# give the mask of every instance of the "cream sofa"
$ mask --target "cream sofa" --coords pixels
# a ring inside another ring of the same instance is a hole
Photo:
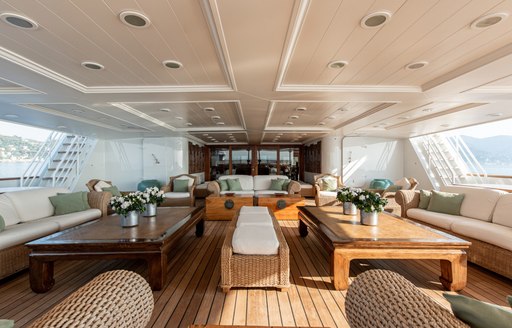
[[[102,217],[107,210],[107,206],[110,198],[110,193],[98,192],[88,192],[88,200],[90,209],[84,211],[54,216],[54,207],[48,198],[59,193],[69,193],[69,190],[61,188],[39,188],[21,191],[0,194],[0,214],[5,222],[5,230],[0,232],[0,279],[28,267],[28,258],[29,250],[24,244],[35,239]]]
[[[256,176],[244,175],[227,175],[219,177],[219,180],[234,179],[239,179],[242,190],[240,191],[235,191],[236,194],[241,195],[249,195],[257,197],[261,195],[269,195],[277,193],[294,194],[300,193],[300,184],[296,181],[291,181],[288,186],[288,189],[279,191],[270,189],[272,179],[288,179],[288,177],[283,175],[260,175]],[[211,195],[219,196],[234,191],[220,191],[220,187],[217,181],[212,181],[208,183],[208,190]]]
[[[472,245],[468,252],[468,260],[509,278],[512,278],[512,194],[504,191],[474,187],[456,186],[441,187],[441,191],[465,194],[460,210],[460,216],[433,212],[418,208],[421,192],[413,190],[402,190],[397,192],[395,198],[397,202],[401,207],[401,213],[402,217],[413,219],[420,222],[470,241]]]

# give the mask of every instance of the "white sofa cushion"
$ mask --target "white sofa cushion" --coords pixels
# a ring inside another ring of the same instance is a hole
[[[288,194],[288,192],[286,191],[268,190],[255,190],[254,192],[255,196],[262,195],[273,195],[277,193],[282,194]]]
[[[227,175],[219,177],[219,180],[231,179],[235,179],[238,178],[242,188],[242,190],[246,191],[251,190],[249,191],[253,191],[254,187],[253,186],[253,177],[249,175]]]
[[[105,188],[111,187],[113,186],[105,181],[101,180],[100,180],[93,186],[94,190],[98,192],[102,192],[104,187]]]
[[[240,214],[237,221],[237,227],[246,226],[268,226],[272,227],[273,225],[271,216],[267,213],[252,213]]]
[[[461,205],[460,212],[461,216],[490,222],[492,217],[493,211],[499,198],[507,192],[504,191],[474,187],[458,186],[447,186],[441,187],[441,191],[454,193],[465,194],[464,199]]]
[[[169,198],[190,198],[190,193],[188,192],[166,192],[168,193],[164,193],[164,197]]]
[[[287,176],[283,175],[259,175],[253,177],[254,181],[254,190],[258,191],[261,190],[269,190],[271,186],[271,180],[276,179],[288,180],[289,179]]]
[[[320,191],[318,192],[319,196],[324,197],[328,196],[329,197],[335,197],[337,196],[337,192],[335,191]]]
[[[493,216],[492,221],[494,223],[509,227],[512,227],[512,193],[508,193],[500,197],[496,205]]]
[[[269,212],[268,208],[265,206],[242,206],[240,209],[240,214],[268,214]]]
[[[26,222],[54,215],[54,208],[49,199],[49,197],[54,196],[58,193],[69,193],[69,190],[62,188],[40,188],[36,189],[32,189],[8,193],[5,194],[12,202],[20,218],[21,222]]]
[[[486,242],[503,248],[512,251],[512,228],[480,220],[465,218],[459,218],[459,220],[453,222],[451,230],[456,233]]]
[[[447,230],[451,230],[452,223],[462,218],[461,216],[453,215],[442,213],[428,211],[423,209],[416,208],[412,208],[407,211],[407,217],[414,219],[431,224],[432,225],[440,227]]]
[[[225,190],[227,191],[223,191],[219,193],[222,195],[224,195],[228,193],[235,193],[235,195],[240,196],[245,196],[249,197],[250,196],[252,197],[254,195],[254,191],[253,190],[249,190],[233,191]]]
[[[100,218],[102,215],[101,210],[97,209],[90,209],[86,210],[57,216],[52,216],[34,221],[30,222],[54,222],[58,224],[60,231],[67,229],[86,222],[96,219]]]
[[[5,222],[5,227],[9,226],[14,225],[20,222],[22,222],[21,221],[17,212],[13,204],[10,199],[5,195],[7,194],[0,194],[0,214],[3,218]]]
[[[247,255],[278,255],[279,243],[274,230],[273,227],[265,226],[260,226],[248,225],[246,226],[241,226],[236,228],[234,232],[232,241],[233,251],[235,253]]]
[[[0,234],[0,250],[25,243],[48,235],[59,231],[59,226],[56,222],[46,221],[46,222],[37,220],[25,223],[21,223],[7,227]]]

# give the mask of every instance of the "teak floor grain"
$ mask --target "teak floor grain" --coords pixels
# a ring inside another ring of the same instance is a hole
[[[186,327],[191,324],[206,324],[317,327],[348,327],[344,312],[345,292],[333,290],[328,275],[328,255],[312,234],[305,238],[298,237],[298,221],[280,221],[283,231],[290,247],[291,287],[287,292],[280,292],[273,289],[234,289],[224,295],[217,286],[220,280],[220,249],[228,222],[222,221],[207,221],[204,237],[196,238],[192,230],[181,240],[170,256],[168,281],[164,289],[154,292],[155,308],[149,327]],[[14,319],[17,327],[24,327],[79,287],[100,273],[110,270],[123,268],[133,270],[145,276],[146,268],[142,261],[93,261],[57,262],[55,266],[56,286],[46,294],[35,294],[30,290],[27,271],[0,282],[0,318]],[[374,268],[390,269],[403,275],[424,292],[442,305],[449,306],[442,296],[441,285],[438,280],[439,265],[437,261],[362,260],[351,262],[351,279],[361,272]],[[505,296],[512,293],[512,281],[470,264],[468,271],[468,285],[461,293],[468,296],[506,306]]]

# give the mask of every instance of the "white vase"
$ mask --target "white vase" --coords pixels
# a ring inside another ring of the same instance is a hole
[[[151,217],[156,216],[157,212],[157,205],[155,204],[145,204],[145,211],[143,212],[143,216],[146,217]]]
[[[343,202],[343,214],[346,215],[357,215],[357,207],[351,202]]]
[[[130,227],[137,226],[139,223],[139,213],[136,211],[131,211],[124,215],[120,215],[120,223],[122,227]]]
[[[377,211],[369,212],[365,212],[364,210],[360,210],[360,220],[361,224],[365,225],[374,226],[378,224],[378,218],[379,216]]]

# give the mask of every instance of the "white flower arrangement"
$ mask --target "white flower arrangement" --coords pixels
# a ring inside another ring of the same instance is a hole
[[[119,196],[115,196],[111,197],[110,201],[110,205],[112,209],[118,214],[123,215],[127,215],[130,211],[144,212],[144,203],[142,197],[142,192],[135,192],[127,195]]]
[[[337,195],[337,199],[342,202],[353,202],[354,199],[358,197],[358,196],[362,191],[361,189],[357,188],[348,187],[344,187],[344,188],[338,190]]]
[[[146,204],[156,204],[158,205],[162,203],[164,199],[164,192],[158,189],[160,188],[157,187],[147,187],[141,194],[141,198],[143,203]]]

